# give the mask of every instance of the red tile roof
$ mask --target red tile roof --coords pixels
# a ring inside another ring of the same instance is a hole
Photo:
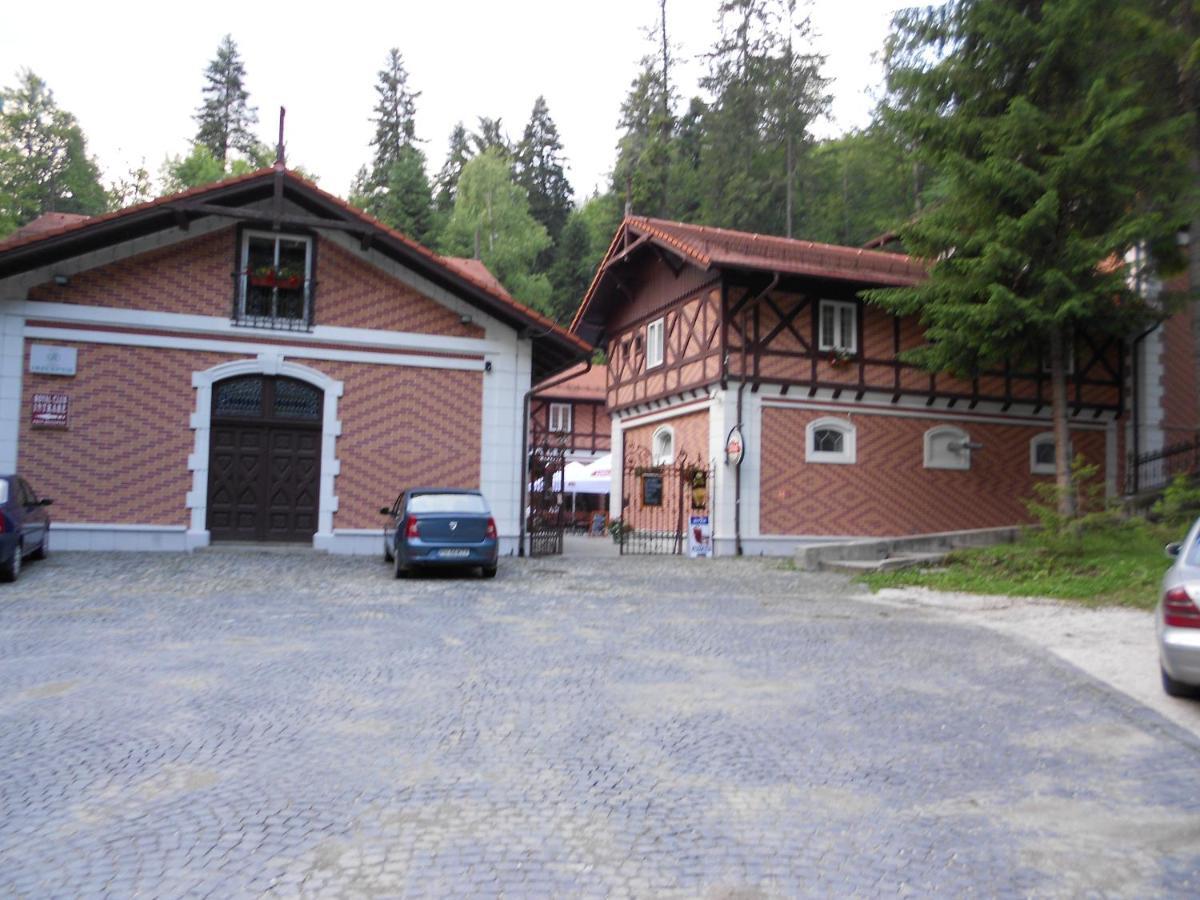
[[[43,214],[20,228],[5,239],[0,241],[0,248],[6,247],[10,242],[15,244],[22,239],[54,231],[58,231],[70,225],[87,220],[88,216],[82,214],[55,212],[49,212]]]
[[[341,198],[324,191],[312,182],[285,170],[286,180],[355,218],[371,226],[387,238],[403,245],[411,252],[440,268],[449,271],[491,299],[498,307],[505,308],[538,329],[544,336],[553,335],[556,340],[567,342],[582,355],[591,347],[577,336],[568,332],[550,319],[513,298],[482,265],[454,263],[351,205]],[[123,219],[133,219],[147,212],[215,192],[226,193],[232,187],[267,179],[275,174],[275,168],[269,167],[240,176],[166,196],[113,212],[76,221],[66,221],[49,230],[38,233],[21,233],[0,244],[0,255],[39,242],[85,232],[100,225]]]
[[[503,285],[481,260],[467,257],[453,257],[443,256],[442,260],[452,268],[469,278],[482,283],[488,284],[491,290],[501,295],[513,300]]]
[[[584,400],[604,401],[606,393],[606,368],[602,365],[595,365],[589,370],[585,370],[585,364],[580,364],[572,369],[546,380],[543,384],[557,381],[571,372],[580,373],[556,385],[543,389],[540,385],[535,388],[535,396],[542,398],[556,398]]]
[[[913,284],[926,278],[926,268],[921,262],[906,255],[820,243],[642,217],[627,217],[626,223],[634,233],[645,234],[670,247],[702,268],[719,267],[749,268],[826,278],[890,285]]]

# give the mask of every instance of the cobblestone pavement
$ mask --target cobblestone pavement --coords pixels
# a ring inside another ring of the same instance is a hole
[[[1195,896],[1200,888],[1200,745],[1194,737],[1027,644],[928,614],[849,600],[844,580],[784,570],[771,561],[693,561],[665,559],[505,560],[496,581],[436,577],[397,582],[377,559],[207,551],[193,556],[61,554],[27,568],[18,584],[0,589],[0,896],[504,896],[1049,895]]]

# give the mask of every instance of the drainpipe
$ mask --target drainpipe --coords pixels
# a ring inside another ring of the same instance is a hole
[[[1133,430],[1132,439],[1132,494],[1136,495],[1140,489],[1139,480],[1139,472],[1136,460],[1140,453],[1140,408],[1139,399],[1141,391],[1139,364],[1139,346],[1143,340],[1161,326],[1162,322],[1157,322],[1136,336],[1132,342],[1131,363],[1131,374],[1132,382],[1130,395],[1131,414]]]
[[[544,385],[533,386],[525,392],[523,399],[522,438],[522,445],[520,467],[521,488],[519,514],[519,536],[518,557],[525,557],[526,508],[528,491],[528,461],[531,397],[536,390],[544,390],[555,387],[571,379],[587,373],[593,366],[594,353],[587,355],[585,369],[578,373],[569,371],[576,363],[572,363],[567,372],[554,381]]]
[[[736,407],[737,425],[745,441],[745,429],[743,423],[743,394],[746,384],[746,355],[748,336],[748,319],[750,308],[777,286],[780,280],[780,274],[775,271],[769,284],[755,296],[754,300],[743,309],[741,368]],[[740,472],[741,464],[735,467],[735,555],[743,556],[743,549],[741,535],[741,481]]]

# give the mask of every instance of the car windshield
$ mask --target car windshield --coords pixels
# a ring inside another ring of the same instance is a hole
[[[449,493],[416,494],[410,498],[408,504],[408,512],[413,513],[474,513],[485,514],[489,511],[482,496],[475,494]]]

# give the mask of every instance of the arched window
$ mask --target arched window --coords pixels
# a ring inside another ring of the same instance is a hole
[[[806,428],[806,462],[819,463],[852,464],[856,462],[856,428],[849,420],[825,417],[817,419],[809,423]]]
[[[924,437],[924,468],[936,469],[969,470],[971,463],[971,452],[968,433],[960,428],[949,426],[937,426],[926,431]]]
[[[1053,432],[1044,432],[1033,437],[1030,442],[1030,470],[1032,474],[1056,475],[1055,439]]]
[[[652,439],[652,462],[656,465],[669,465],[674,462],[675,452],[674,430],[669,426],[662,426],[654,432]]]

